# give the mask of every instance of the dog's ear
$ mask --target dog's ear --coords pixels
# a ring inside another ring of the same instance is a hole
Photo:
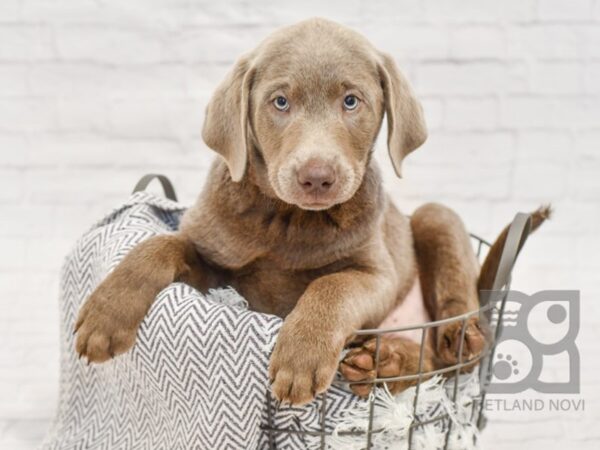
[[[254,72],[249,55],[238,60],[234,67],[218,87],[207,107],[202,133],[203,139],[208,146],[222,156],[227,164],[232,179],[237,182],[241,180],[245,172],[247,162],[249,93]]]
[[[401,177],[401,165],[405,156],[422,145],[428,136],[422,108],[405,77],[401,74],[394,61],[389,55],[381,53],[378,68],[384,94],[385,105],[388,124],[388,151],[395,171],[398,177]]]

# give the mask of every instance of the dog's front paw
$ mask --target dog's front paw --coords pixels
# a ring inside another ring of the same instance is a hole
[[[138,328],[144,314],[136,314],[135,300],[130,298],[130,292],[118,294],[115,290],[105,288],[101,285],[88,299],[79,312],[75,327],[77,335],[76,344],[76,350],[80,357],[86,357],[89,362],[104,362],[130,349],[135,343]],[[119,295],[118,299],[114,295]]]
[[[310,402],[319,394],[328,389],[336,372],[339,355],[343,346],[343,339],[335,343],[330,334],[313,330],[312,333],[301,333],[294,327],[284,325],[279,334],[270,362],[269,372],[272,385],[272,392],[279,401],[293,405],[302,405]]]
[[[486,348],[487,339],[485,329],[480,322],[478,317],[472,317],[467,320],[465,327],[464,338],[462,341],[462,358],[459,357],[461,347],[462,325],[462,321],[455,321],[445,325],[441,325],[437,330],[437,353],[439,358],[445,363],[449,365],[454,365],[459,363],[459,361],[466,362],[478,357]]]

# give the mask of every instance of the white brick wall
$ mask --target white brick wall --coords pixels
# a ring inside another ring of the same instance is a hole
[[[582,326],[579,339],[586,413],[497,413],[484,437],[488,449],[599,447],[600,391],[596,342],[600,336],[600,307],[594,298],[600,294],[597,232],[600,215],[600,0],[351,0],[288,2],[264,0],[221,2],[214,0],[1,0],[0,13],[0,449],[32,448],[42,437],[56,404],[58,376],[57,297],[58,272],[62,259],[80,233],[105,212],[126,197],[139,175],[153,170],[173,178],[183,202],[191,202],[200,189],[211,157],[200,138],[203,111],[210,93],[235,58],[277,26],[318,14],[353,25],[398,59],[424,103],[431,132],[427,145],[406,160],[403,180],[395,180],[384,158],[386,183],[406,212],[428,200],[442,201],[457,209],[474,231],[490,238],[519,210],[529,210],[543,202],[553,202],[557,217],[529,242],[518,267],[514,286],[527,292],[550,288],[582,289]]]

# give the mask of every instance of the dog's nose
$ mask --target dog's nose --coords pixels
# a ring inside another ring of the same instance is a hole
[[[312,194],[321,194],[328,191],[336,181],[336,174],[334,168],[329,164],[313,160],[308,162],[299,169],[297,175],[297,180],[304,192]]]

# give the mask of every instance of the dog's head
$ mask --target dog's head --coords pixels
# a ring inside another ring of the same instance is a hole
[[[378,51],[361,35],[343,26],[321,19],[312,19],[280,30],[269,37],[255,50],[238,61],[232,71],[219,87],[208,105],[203,131],[204,141],[225,159],[233,181],[240,181],[244,175],[249,153],[256,151],[258,161],[266,171],[269,190],[282,200],[305,209],[320,210],[349,200],[360,186],[385,112],[388,122],[388,153],[399,177],[403,158],[425,142],[427,133],[421,109],[408,84],[390,57]]]

